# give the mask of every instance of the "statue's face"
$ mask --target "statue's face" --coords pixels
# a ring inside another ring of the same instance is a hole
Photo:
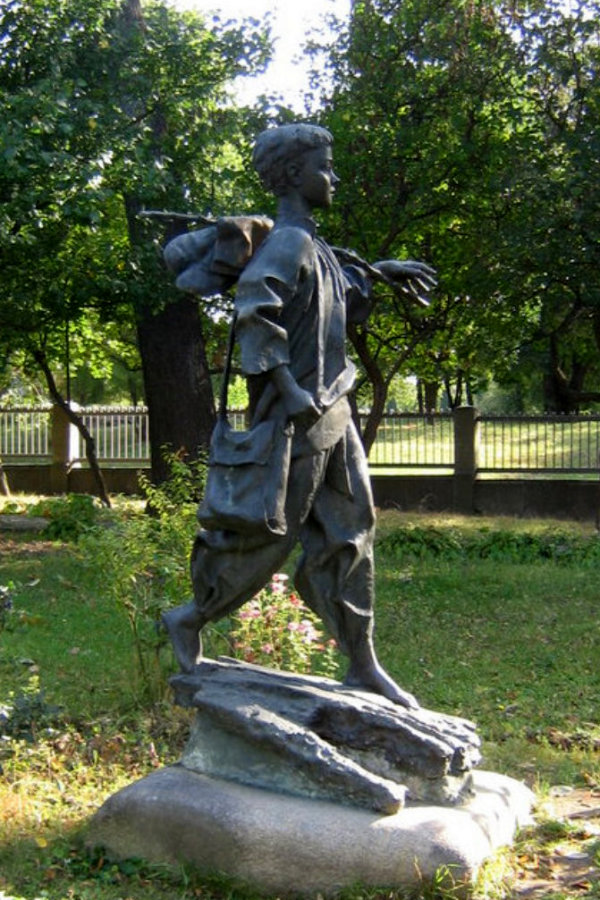
[[[308,151],[303,155],[298,175],[297,186],[299,192],[312,208],[330,208],[336,184],[340,181],[333,170],[331,145],[317,147]]]

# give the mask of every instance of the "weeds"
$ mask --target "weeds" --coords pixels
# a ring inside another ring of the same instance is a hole
[[[28,515],[41,517],[50,520],[43,537],[50,540],[67,541],[75,541],[83,534],[89,531],[98,523],[100,511],[99,501],[88,495],[70,494],[65,497],[49,498],[44,499],[34,504],[28,508]]]
[[[162,517],[177,514],[182,507],[192,503],[197,503],[203,492],[206,479],[207,462],[205,453],[192,460],[181,451],[173,453],[169,448],[163,447],[163,457],[169,469],[169,478],[159,486],[154,485],[143,471],[139,473],[138,479],[142,493],[152,514]]]
[[[0,706],[0,738],[9,738],[34,742],[42,731],[54,725],[60,720],[61,707],[47,703],[44,691],[40,689],[38,675],[30,675],[27,683],[22,689],[15,691],[9,691],[4,702]]]
[[[12,615],[14,611],[13,595],[15,588],[14,582],[12,581],[5,585],[0,585],[0,632],[9,628]]]

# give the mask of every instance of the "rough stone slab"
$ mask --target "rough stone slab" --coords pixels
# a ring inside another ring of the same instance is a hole
[[[28,516],[17,514],[0,514],[0,531],[25,532],[40,532],[46,529],[50,523],[48,519],[41,517]]]
[[[405,786],[380,777],[370,772],[313,733],[298,726],[295,731],[288,721],[278,722],[278,717],[256,708],[253,719],[260,730],[266,715],[268,720],[255,743],[217,725],[212,717],[199,713],[193,726],[191,737],[180,761],[183,766],[199,773],[288,794],[332,801],[365,808],[386,814],[393,814],[404,805],[407,791]],[[259,737],[268,730],[269,742],[265,747]],[[290,759],[285,752],[292,747],[295,755]]]
[[[347,686],[327,678],[273,670],[223,657],[217,660],[203,660],[190,675],[175,675],[171,680],[178,704],[198,708],[198,719],[181,764],[200,773],[263,788],[394,814],[404,804],[405,798],[436,804],[459,804],[469,797],[472,769],[480,760],[480,740],[472,721],[422,708],[408,709],[377,694]]]
[[[412,887],[433,878],[441,868],[448,868],[457,881],[471,882],[483,862],[502,846],[510,843],[518,826],[527,823],[534,798],[526,786],[505,776],[479,771],[473,773],[474,797],[464,807],[409,806],[387,817],[323,801],[292,797],[202,775],[176,765],[156,772],[111,796],[90,822],[87,844],[104,847],[112,858],[138,857],[160,863],[190,862],[202,870],[219,871],[249,883],[263,892],[285,894],[329,894],[359,882],[365,886]]]

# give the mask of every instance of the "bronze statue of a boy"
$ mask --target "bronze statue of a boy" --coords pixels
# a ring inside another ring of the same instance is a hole
[[[278,197],[276,222],[238,276],[235,299],[236,337],[240,347],[242,372],[248,377],[253,421],[271,418],[292,421],[295,425],[285,510],[288,533],[259,539],[225,530],[199,530],[190,561],[195,600],[163,614],[181,670],[191,672],[201,656],[200,631],[205,624],[231,613],[257,593],[281,566],[298,540],[302,548],[294,582],[304,602],[319,615],[349,661],[345,684],[376,692],[406,707],[417,707],[416,698],[401,689],[380,666],[373,645],[374,566],[373,551],[375,516],[365,453],[352,419],[348,395],[354,385],[355,367],[345,354],[346,322],[364,320],[369,312],[373,272],[389,280],[406,279],[422,287],[433,285],[432,270],[419,264],[385,261],[369,266],[351,265],[342,267],[333,251],[318,235],[312,212],[315,208],[329,209],[338,179],[332,167],[332,136],[324,128],[298,123],[266,130],[257,138],[252,161],[265,186]]]

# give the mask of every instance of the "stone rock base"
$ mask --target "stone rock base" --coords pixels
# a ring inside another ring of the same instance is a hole
[[[462,807],[408,806],[393,815],[382,815],[325,801],[294,797],[206,776],[179,766],[166,767],[112,795],[91,820],[87,840],[88,846],[103,846],[112,858],[140,857],[153,862],[174,863],[185,861],[208,871],[218,871],[248,883],[266,893],[293,894],[331,893],[358,883],[365,886],[412,887],[434,878],[442,868],[457,882],[472,882],[481,864],[499,848],[510,843],[518,826],[528,823],[534,797],[524,785],[508,777],[483,771],[473,771],[474,797]]]
[[[174,676],[171,680],[177,704],[198,709],[188,744],[180,761],[183,766],[198,773],[280,793],[359,807],[375,813],[394,814],[408,802],[432,805],[463,805],[471,793],[471,771],[480,761],[480,739],[472,721],[422,708],[408,709],[376,693],[352,688],[328,678],[278,671],[224,657],[216,660],[204,659],[191,674]]]

